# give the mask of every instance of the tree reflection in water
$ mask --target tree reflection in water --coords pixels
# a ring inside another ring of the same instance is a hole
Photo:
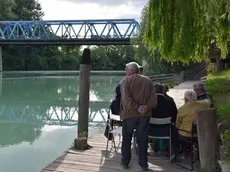
[[[76,125],[77,120],[78,102],[78,93],[79,81],[77,76],[64,76],[66,77],[58,76],[42,76],[44,77],[11,78],[13,77],[2,78],[1,89],[2,87],[2,92],[0,102],[0,133],[1,137],[0,142],[0,147],[18,144],[22,142],[27,142],[32,143],[40,137],[44,125],[59,125],[61,126]],[[91,76],[91,82],[90,107],[89,122],[104,122],[106,119],[106,111],[109,106],[110,102],[114,95],[114,91],[122,76]]]

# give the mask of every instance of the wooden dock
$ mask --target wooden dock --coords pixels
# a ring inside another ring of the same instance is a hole
[[[130,164],[130,168],[127,170],[122,169],[120,165],[120,159],[121,155],[120,148],[116,154],[113,150],[109,155],[109,158],[105,159],[106,147],[106,139],[103,134],[98,134],[89,139],[89,145],[94,147],[90,149],[85,151],[71,150],[67,151],[61,156],[42,170],[41,172],[100,172],[119,172],[128,171],[137,172],[141,170],[138,164],[138,158],[134,151],[133,151],[132,155],[132,159]],[[166,156],[157,156],[150,153],[149,156],[149,171],[160,172],[185,172],[186,170],[177,166],[173,163],[169,163],[169,162]]]

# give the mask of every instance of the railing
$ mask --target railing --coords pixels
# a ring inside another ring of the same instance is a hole
[[[205,62],[202,62],[202,63],[195,67],[194,69],[186,71],[185,74],[186,79],[189,80],[198,80],[202,77],[206,75],[206,66]]]
[[[174,73],[170,73],[172,74],[167,74],[153,75],[148,77],[154,82],[165,83],[173,83],[177,84],[181,83],[181,79],[180,74]]]

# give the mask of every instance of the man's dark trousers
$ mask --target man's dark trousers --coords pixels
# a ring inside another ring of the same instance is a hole
[[[136,134],[138,142],[138,146],[139,164],[140,166],[146,168],[148,167],[148,160],[147,156],[148,144],[148,127],[150,118],[142,116],[144,117],[139,116],[141,117],[131,117],[123,120],[122,123],[122,152],[121,163],[124,165],[129,165],[131,158],[131,143],[134,130],[135,128],[136,130]]]

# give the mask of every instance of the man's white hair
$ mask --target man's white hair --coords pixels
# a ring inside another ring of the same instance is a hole
[[[205,87],[203,83],[200,82],[193,85],[193,87],[194,89],[202,91],[205,91]]]
[[[126,64],[127,69],[128,68],[136,71],[139,72],[139,68],[141,67],[138,63],[134,62],[129,62],[131,63]]]
[[[188,100],[188,101],[197,100],[197,96],[195,91],[191,90],[189,90],[184,93],[184,98]]]

